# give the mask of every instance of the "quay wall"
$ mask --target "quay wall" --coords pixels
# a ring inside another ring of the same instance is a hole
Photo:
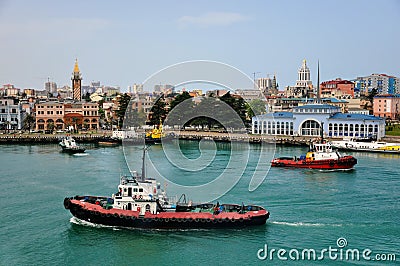
[[[295,137],[291,136],[272,136],[247,134],[211,132],[191,131],[170,131],[165,134],[173,133],[175,137],[184,140],[197,140],[206,139],[223,142],[231,141],[255,143],[267,143],[281,145],[308,146],[311,141],[315,139],[314,137],[309,137],[299,136]],[[0,134],[0,144],[40,144],[53,143],[55,144],[59,143],[61,139],[68,135],[62,134]],[[76,134],[70,135],[80,143],[97,143],[101,141],[109,141],[112,134],[108,132],[107,133],[87,134]],[[388,136],[382,139],[388,142],[400,142],[400,136]],[[327,140],[333,140],[328,138]]]
[[[12,134],[8,135],[0,135],[0,144],[58,144],[65,135],[37,134]],[[90,134],[86,135],[70,135],[79,143],[97,143],[100,141],[105,141],[110,140],[110,134]]]

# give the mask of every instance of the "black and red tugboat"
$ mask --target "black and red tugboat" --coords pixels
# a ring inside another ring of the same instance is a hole
[[[182,197],[178,200],[174,200],[168,197],[160,185],[155,179],[145,178],[143,167],[141,177],[135,172],[129,176],[122,176],[118,188],[118,193],[114,194],[110,197],[94,196],[81,196],[69,197],[64,199],[64,207],[70,210],[71,214],[80,220],[99,225],[133,228],[168,229],[187,229],[210,228],[239,228],[248,226],[263,225],[269,217],[269,212],[262,207],[253,205],[235,204],[192,203],[191,201],[186,202],[186,197]]]
[[[310,147],[308,152],[306,154],[299,157],[282,157],[276,158],[271,161],[271,167],[282,167],[303,168],[325,170],[345,170],[352,169],[357,163],[357,159],[350,155],[341,155],[338,151],[333,149],[331,144],[326,142],[324,139],[323,127],[323,123],[321,123],[320,132],[320,138],[317,139],[310,143]]]
[[[342,155],[337,151],[332,149],[331,145],[328,143],[312,143],[310,149],[306,154],[299,157],[282,157],[276,158],[271,161],[271,167],[281,167],[304,168],[326,170],[341,170],[352,169],[357,162],[357,159],[352,156],[348,155]]]

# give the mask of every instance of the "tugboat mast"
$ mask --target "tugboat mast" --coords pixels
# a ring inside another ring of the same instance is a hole
[[[318,63],[317,78],[317,104],[321,103],[320,93],[320,89],[319,85],[320,81],[320,72],[319,65],[319,61],[318,59]]]
[[[141,181],[144,182],[145,180],[145,152],[147,148],[146,144],[145,146],[144,144],[143,153],[142,162],[142,166]]]

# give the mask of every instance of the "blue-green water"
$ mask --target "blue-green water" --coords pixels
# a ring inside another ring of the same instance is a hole
[[[400,232],[400,182],[399,155],[352,153],[358,160],[355,170],[346,172],[323,172],[311,170],[272,168],[263,183],[253,192],[248,191],[252,171],[256,166],[260,145],[250,145],[250,155],[245,173],[233,189],[219,200],[225,202],[240,203],[252,203],[266,207],[272,214],[265,226],[236,230],[202,230],[180,231],[133,230],[109,228],[99,228],[72,223],[70,213],[62,207],[64,197],[78,194],[109,195],[116,192],[120,174],[128,172],[122,147],[99,148],[89,145],[86,156],[76,156],[60,153],[58,145],[1,145],[0,150],[0,182],[1,186],[0,203],[0,265],[204,265],[248,265],[288,263],[279,259],[276,252],[264,260],[258,259],[257,252],[267,244],[269,249],[283,249],[287,251],[283,256],[291,260],[288,254],[291,249],[313,249],[319,252],[326,247],[338,248],[336,241],[342,237],[346,239],[348,245],[341,250],[352,249],[371,249],[371,259],[377,254],[396,254],[397,262],[381,262],[361,260],[328,259],[327,253],[322,261],[302,260],[300,255],[299,264],[322,264],[391,265],[399,262]],[[207,183],[216,178],[224,167],[228,166],[234,171],[245,152],[239,147],[230,152],[230,145],[218,144],[215,159],[199,173],[179,170],[170,165],[163,154],[161,146],[153,146],[149,152],[150,159],[161,174],[167,176],[172,181],[185,185]],[[182,155],[190,159],[199,157],[198,142],[181,142]],[[127,159],[131,167],[140,166],[141,150],[136,147],[126,147],[125,153],[135,155]],[[298,155],[304,152],[304,148],[290,147],[276,147],[276,155]],[[238,161],[228,164],[228,159],[233,156]],[[273,147],[261,151],[273,154]],[[203,152],[213,152],[206,147]],[[266,162],[261,168],[268,169]]]

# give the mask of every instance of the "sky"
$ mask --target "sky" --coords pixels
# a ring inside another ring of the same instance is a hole
[[[58,86],[71,85],[71,77],[76,57],[83,77],[82,85],[87,85],[92,81],[100,81],[103,85],[118,86],[123,90],[135,83],[141,83],[160,70],[181,62],[196,60],[211,60],[232,66],[252,78],[255,72],[257,78],[275,74],[281,90],[286,86],[295,84],[299,67],[305,58],[311,71],[312,81],[316,84],[317,61],[320,61],[320,81],[338,78],[351,79],[376,73],[384,73],[400,77],[400,0],[369,1],[351,0],[319,1],[315,0],[239,1],[220,0],[186,1],[171,0],[167,1],[100,1],[94,0],[78,1],[74,0],[64,1],[42,0],[33,1],[11,0],[0,0],[0,85],[12,84],[19,88],[30,88],[43,89],[47,80],[56,82]]]

